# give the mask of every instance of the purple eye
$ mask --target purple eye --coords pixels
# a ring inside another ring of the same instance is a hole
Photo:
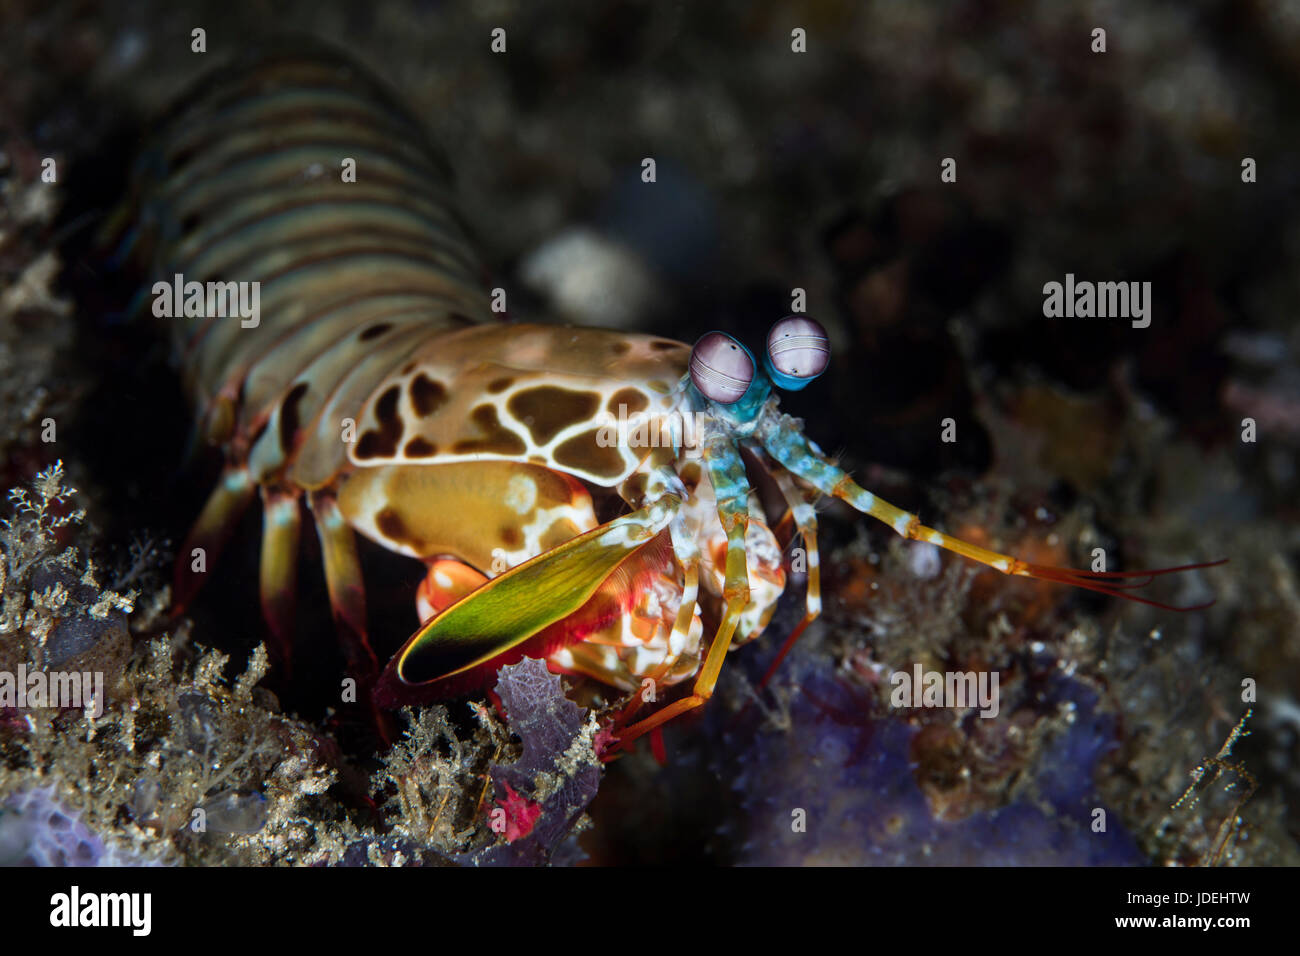
[[[746,392],[754,376],[754,365],[749,353],[735,340],[722,332],[711,332],[700,338],[693,348],[690,363],[690,376],[697,389],[708,399],[723,404],[731,404],[739,400]]]
[[[822,374],[829,363],[830,353],[829,339],[823,327],[816,321],[803,316],[789,316],[776,322],[767,338],[767,357],[778,385],[798,388]]]

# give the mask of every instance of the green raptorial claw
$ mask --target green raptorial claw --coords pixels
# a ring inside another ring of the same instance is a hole
[[[639,510],[613,520],[513,568],[483,585],[424,624],[397,653],[389,668],[404,685],[420,684],[457,676],[489,662],[581,609],[623,561],[649,543],[670,522],[681,502],[676,495],[668,495]]]

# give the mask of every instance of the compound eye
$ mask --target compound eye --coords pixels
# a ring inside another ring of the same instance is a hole
[[[813,319],[792,315],[780,320],[772,327],[767,340],[767,356],[776,383],[785,388],[801,388],[824,372],[829,362],[830,354],[829,339],[823,327]]]
[[[721,332],[710,332],[699,339],[693,348],[689,368],[691,379],[700,393],[710,400],[723,404],[732,404],[739,400],[748,389],[754,375],[754,363],[748,352],[735,339]]]

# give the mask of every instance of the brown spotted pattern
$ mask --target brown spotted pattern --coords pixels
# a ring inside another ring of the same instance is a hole
[[[620,476],[624,470],[624,458],[617,447],[601,445],[598,439],[599,433],[597,429],[573,437],[560,444],[554,451],[554,459],[559,466],[571,471],[595,475],[609,479],[614,479]]]
[[[609,414],[616,415],[622,413],[629,416],[645,411],[649,406],[649,400],[643,392],[637,389],[628,387],[620,389],[611,396],[606,407]]]
[[[344,481],[339,497],[339,506],[355,528],[391,550],[426,559],[442,555],[454,555],[485,573],[491,573],[495,548],[504,549],[515,562],[555,546],[596,525],[590,496],[579,482],[551,470],[512,462],[487,460],[431,466],[407,464],[357,470]]]
[[[382,394],[375,406],[378,426],[368,430],[361,435],[357,449],[357,457],[361,459],[390,458],[396,454],[398,445],[403,435],[403,422],[396,412],[401,390],[396,386],[390,386]]]
[[[357,421],[362,440],[349,452],[353,464],[367,467],[404,462],[438,463],[495,458],[547,465],[603,487],[614,487],[649,459],[664,462],[664,455],[637,446],[669,433],[658,424],[673,410],[677,386],[684,374],[691,349],[684,344],[656,337],[591,329],[516,324],[502,329],[475,327],[440,334],[378,388]],[[394,409],[403,422],[401,432],[392,426],[390,414]],[[392,387],[397,387],[402,400],[391,406]]]
[[[470,416],[470,421],[479,433],[474,437],[460,439],[453,447],[454,451],[462,454],[473,453],[490,453],[505,456],[521,455],[526,449],[526,445],[519,435],[503,427],[499,419],[497,409],[491,405],[481,405],[474,409]]]
[[[563,430],[573,425],[591,422],[600,406],[599,393],[588,391],[575,391],[550,385],[517,390],[507,401],[507,409],[514,419],[525,424],[534,443],[539,446],[546,446]]]
[[[423,417],[427,417],[435,413],[440,406],[446,401],[447,395],[446,387],[421,373],[414,376],[409,386],[412,407],[416,415]]]

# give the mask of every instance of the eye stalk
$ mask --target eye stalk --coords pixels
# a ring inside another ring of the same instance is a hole
[[[700,337],[692,351],[689,368],[689,374],[695,386],[704,397],[721,404],[734,404],[744,396],[754,378],[755,368],[754,362],[748,350],[731,336],[715,331]]]
[[[805,316],[791,315],[776,322],[768,335],[764,360],[766,369],[776,386],[786,390],[799,390],[822,374],[829,363],[830,353],[829,339],[823,327],[816,321]]]

